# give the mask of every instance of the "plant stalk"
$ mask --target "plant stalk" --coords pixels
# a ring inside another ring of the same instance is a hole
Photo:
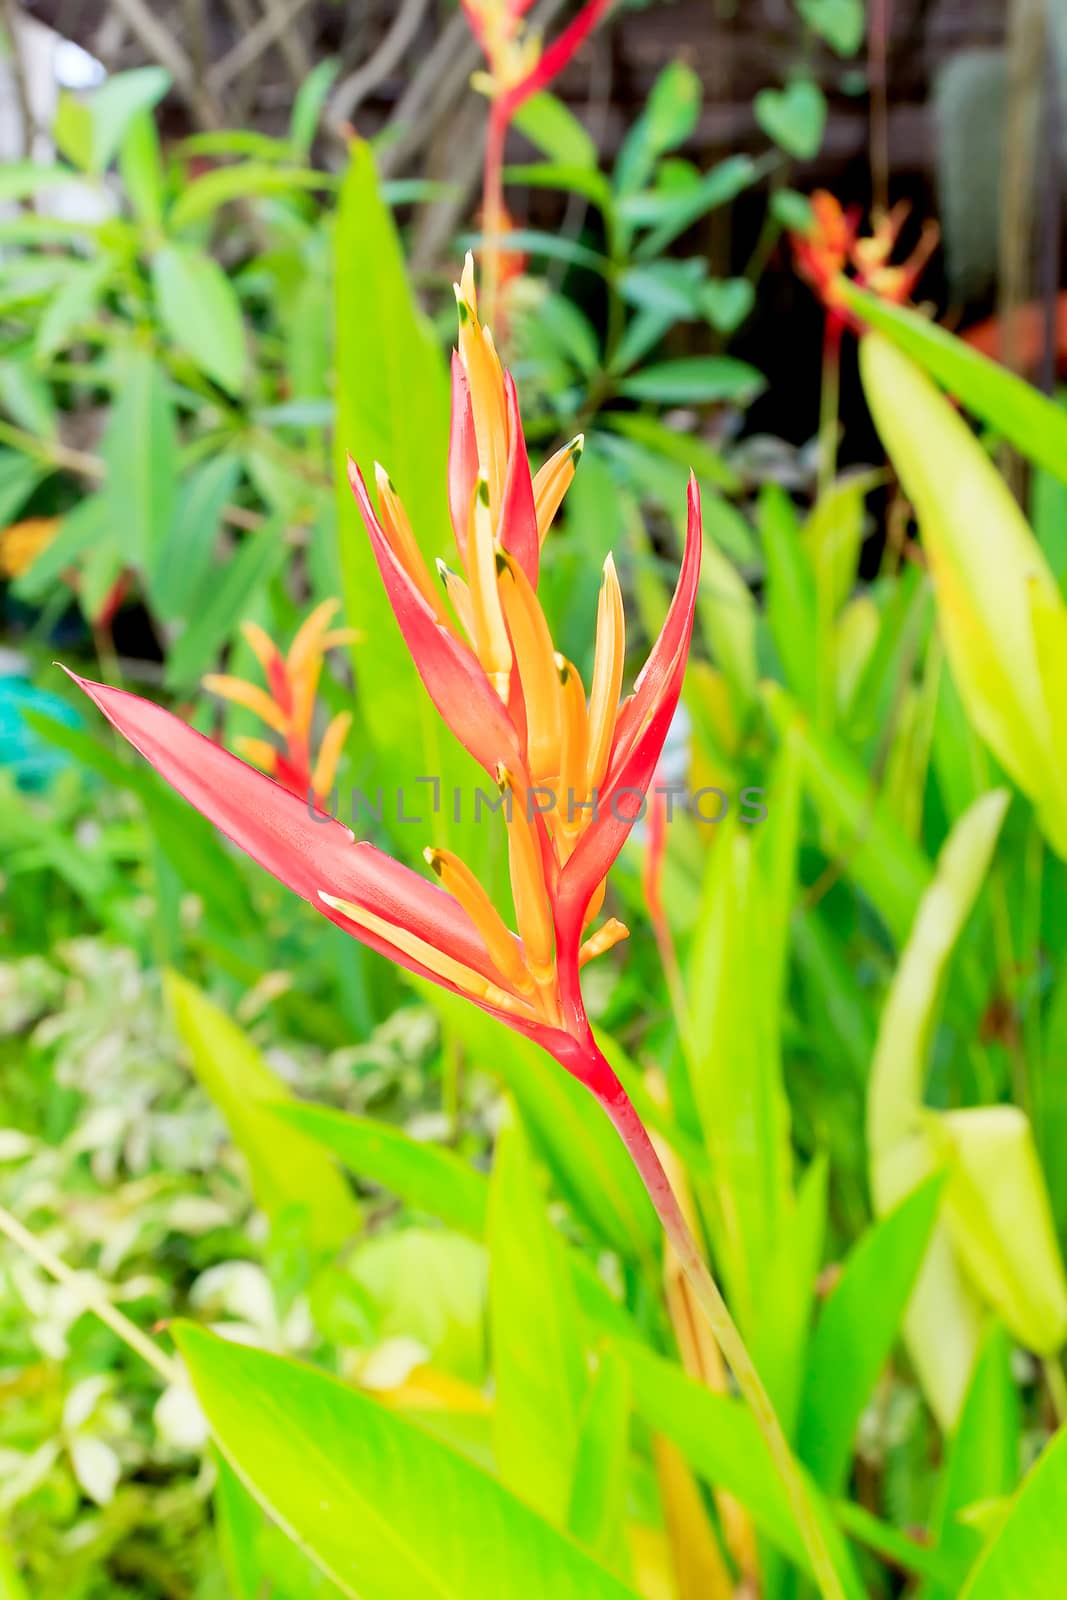
[[[635,1165],[702,1310],[745,1399],[755,1417],[786,1492],[811,1565],[812,1574],[824,1600],[847,1600],[846,1592],[838,1575],[816,1506],[763,1383],[738,1328],[704,1260],[644,1126],[624,1090],[612,1072],[615,1088],[597,1093]],[[605,1083],[610,1069],[602,1057],[597,1064],[596,1083]]]
[[[6,1210],[0,1206],[0,1232],[58,1281],[74,1290],[84,1310],[91,1312],[131,1349],[156,1371],[167,1385],[180,1382],[180,1372],[175,1363],[125,1315],[114,1307],[104,1294],[84,1274],[76,1272]]]

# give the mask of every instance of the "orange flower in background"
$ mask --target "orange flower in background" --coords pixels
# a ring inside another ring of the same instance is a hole
[[[859,285],[896,304],[907,303],[939,240],[939,226],[930,218],[924,222],[919,241],[905,261],[894,264],[891,259],[911,207],[902,201],[887,213],[875,213],[872,232],[866,236],[859,233],[860,211],[858,207],[843,208],[834,195],[820,189],[811,195],[812,227],[805,233],[793,233],[792,242],[798,271],[840,323],[848,323],[837,286],[841,276],[852,276]]]
[[[338,762],[351,725],[351,714],[343,711],[332,718],[323,735],[314,764],[311,758],[312,725],[319,682],[326,653],[333,648],[353,642],[360,637],[354,629],[328,627],[341,602],[330,598],[315,608],[298,630],[285,656],[256,622],[243,622],[241,632],[264,672],[267,688],[233,675],[211,674],[202,679],[205,689],[251,711],[283,740],[284,749],[263,738],[240,737],[234,742],[246,757],[297,796],[324,806],[332,790]]]

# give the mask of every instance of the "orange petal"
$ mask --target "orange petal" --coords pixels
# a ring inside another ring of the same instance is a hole
[[[599,597],[594,665],[589,707],[589,728],[586,773],[587,789],[590,793],[600,785],[610,756],[619,707],[625,652],[625,622],[622,596],[613,559],[609,553],[604,565],[604,575]]]
[[[284,735],[288,730],[288,719],[280,707],[263,688],[235,676],[220,674],[209,674],[202,679],[202,685],[206,690],[245,708],[251,711],[274,730]]]
[[[543,544],[555,516],[573,478],[584,449],[584,434],[579,434],[544,463],[532,480],[539,541]]]
[[[484,940],[491,958],[510,985],[520,993],[531,994],[535,988],[523,960],[521,948],[514,934],[507,927],[483,886],[471,870],[460,858],[450,851],[426,848],[424,857],[441,882],[442,886],[465,910]]]
[[[331,792],[338,762],[352,724],[352,714],[345,711],[336,715],[330,722],[321,741],[311,781],[311,788],[317,800],[324,800]]]

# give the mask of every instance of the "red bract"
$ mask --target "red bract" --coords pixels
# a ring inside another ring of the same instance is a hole
[[[461,329],[454,365],[449,497],[464,572],[439,567],[440,585],[431,577],[395,488],[382,468],[376,468],[377,508],[356,465],[350,464],[351,481],[386,590],[420,676],[443,719],[496,783],[503,797],[517,933],[510,929],[469,867],[449,850],[425,851],[437,885],[390,858],[314,808],[308,798],[256,771],[153,703],[116,689],[76,679],[114,725],[168,781],[239,847],[343,929],[410,970],[466,997],[543,1046],[577,1076],[610,1095],[615,1082],[592,1041],[579,987],[579,969],[628,933],[614,917],[594,931],[608,872],[640,813],[679,697],[692,628],[701,550],[699,496],[691,481],[685,555],[668,616],[629,697],[622,698],[626,625],[618,577],[608,557],[598,604],[594,661],[588,699],[576,667],[557,652],[536,592],[541,547],[582,454],[580,437],[531,474],[514,386],[479,319],[469,257],[458,297]],[[336,636],[323,632],[330,616],[321,609],[314,617],[314,650],[299,650],[295,678],[271,643],[256,638],[273,698],[246,684],[239,698],[275,703],[279,720],[296,695],[308,711],[308,666]],[[224,678],[213,683],[235,697],[235,683]]]

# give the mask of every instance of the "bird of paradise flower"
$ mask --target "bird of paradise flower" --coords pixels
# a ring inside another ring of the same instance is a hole
[[[376,466],[377,511],[358,466],[349,461],[349,476],[394,613],[428,695],[457,738],[495,781],[503,796],[516,931],[511,930],[469,866],[449,850],[426,851],[436,883],[405,866],[156,705],[129,692],[75,678],[110,721],[171,785],[245,852],[342,929],[404,968],[466,998],[539,1045],[593,1092],[617,1128],[648,1190],[684,1271],[759,1424],[783,1481],[824,1600],[846,1600],[823,1524],[746,1346],[704,1262],[647,1131],[593,1035],[581,991],[580,969],[627,934],[613,917],[590,933],[602,906],[606,877],[644,807],[681,690],[693,628],[702,543],[699,491],[690,478],[686,540],[677,585],[663,625],[629,694],[622,696],[626,617],[612,557],[605,562],[598,602],[594,656],[588,697],[576,666],[556,651],[537,592],[541,547],[574,475],[583,442],[576,438],[531,474],[515,386],[479,318],[471,256],[456,289],[460,333],[453,357],[448,497],[462,574],[441,565],[435,586],[397,492],[384,468]],[[268,675],[280,669],[256,636]]]

